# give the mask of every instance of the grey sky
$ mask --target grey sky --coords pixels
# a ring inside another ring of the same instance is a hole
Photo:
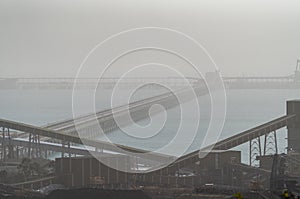
[[[203,0],[187,1],[171,0],[167,1],[161,0],[109,0],[105,1],[77,0],[46,1],[36,0],[0,0],[0,77],[12,77],[19,76],[28,77],[37,76],[41,77],[48,76],[74,76],[80,64],[86,55],[95,45],[111,35],[127,29],[146,26],[155,26],[166,27],[181,31],[193,37],[205,47],[214,59],[224,75],[287,75],[294,72],[296,59],[300,57],[300,1],[258,0],[245,1],[237,0],[218,1],[214,0]]]

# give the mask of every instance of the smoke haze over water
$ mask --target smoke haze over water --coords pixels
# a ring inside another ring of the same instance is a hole
[[[300,33],[300,1],[290,1],[269,0],[261,1],[240,1],[236,0],[220,1],[213,0],[189,1],[134,0],[124,1],[118,0],[110,1],[72,0],[56,1],[48,1],[26,0],[22,1],[10,0],[2,0],[0,4],[0,67],[1,77],[74,77],[80,64],[89,51],[97,44],[111,35],[127,29],[149,26],[165,27],[180,31],[194,38],[206,48],[219,67],[223,75],[259,75],[272,76],[292,74],[295,68],[295,60],[300,57],[299,37]]]

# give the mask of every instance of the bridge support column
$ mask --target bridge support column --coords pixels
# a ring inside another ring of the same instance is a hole
[[[11,142],[11,138],[10,129],[8,128],[3,127],[1,128],[2,130],[1,135],[2,139],[1,148],[1,157],[0,157],[2,161],[6,161],[6,160],[14,157],[14,155],[13,146]]]
[[[290,151],[295,151],[300,153],[300,111],[300,100],[290,100],[292,101],[287,101],[287,115],[294,115],[295,113],[296,117],[295,120],[291,120],[288,124],[287,129],[288,129],[288,133],[287,137],[288,145],[287,150]]]
[[[37,158],[41,157],[40,140],[40,139],[39,135],[37,135],[30,133],[29,135],[29,139],[28,154],[28,158],[33,158],[33,157]]]
[[[272,131],[274,132],[271,132],[267,134],[265,134],[264,139],[264,150],[263,154],[264,156],[269,155],[279,154],[278,153],[278,148],[276,131]]]
[[[249,146],[249,164],[250,166],[254,166],[258,167],[259,165],[258,161],[256,157],[259,156],[263,155],[262,154],[261,146],[261,142],[260,137],[256,137],[258,138],[255,138],[251,140],[250,139]]]
[[[65,153],[64,154],[65,146],[65,142],[66,141],[62,140],[62,149],[61,158],[63,158]]]

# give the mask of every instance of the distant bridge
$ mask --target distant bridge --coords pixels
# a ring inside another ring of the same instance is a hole
[[[73,89],[76,80],[76,88],[81,89],[94,89],[96,84],[101,87],[99,88],[110,89],[112,88],[117,84],[120,79],[115,77],[103,78],[74,78],[66,77],[56,78],[43,77],[39,78],[0,78],[0,89]],[[130,88],[136,85],[142,85],[146,84],[145,87],[157,89],[159,84],[162,85],[167,85],[179,88],[186,87],[188,82],[192,85],[199,80],[195,78],[186,78],[186,79],[178,77],[160,77],[162,78],[154,77],[133,77],[131,78],[123,78],[121,83],[120,88]],[[149,84],[149,82],[153,82],[153,84]]]
[[[98,88],[108,89],[112,89],[116,85],[120,78],[105,78],[101,79],[93,78],[84,78],[80,79],[70,78],[0,78],[0,89],[73,89],[74,83],[76,79],[76,89],[94,89],[96,84],[100,86]],[[259,77],[255,76],[233,77],[223,77],[224,85],[225,83],[226,88],[233,89],[289,89],[293,88],[298,89],[300,88],[300,74],[297,70],[295,74],[286,76],[265,76]],[[205,85],[205,81],[211,81],[208,79],[203,79],[192,77],[187,77],[186,79],[174,77],[164,77],[160,78],[154,77],[149,77],[147,78],[131,78],[123,79],[120,88],[124,88],[124,89],[133,87],[137,85],[145,85],[144,88],[151,89],[157,89],[162,88],[158,85],[166,85],[170,86],[174,88],[182,88],[187,86],[187,82],[192,85],[201,85],[201,86]],[[149,84],[149,80],[156,83]]]
[[[120,78],[111,77],[101,78],[77,78],[63,77],[57,78],[42,77],[38,78],[0,78],[0,89],[72,89],[76,80],[76,88],[81,89],[94,89],[96,85],[100,85],[100,88],[106,88],[111,89],[117,84]],[[238,77],[234,76],[230,77],[223,77],[223,80],[226,87],[230,89],[260,89],[271,88],[286,89],[295,88],[300,89],[300,59],[297,59],[296,68],[294,74],[285,76],[246,76]],[[205,86],[205,81],[214,81],[215,76],[219,76],[218,72],[207,72],[204,79],[193,77],[187,77],[183,78],[179,77],[130,77],[122,78],[122,83],[121,87],[126,88],[138,85],[144,85],[148,88],[159,88],[158,84],[180,88],[187,87],[187,81],[190,85],[197,86]],[[148,84],[149,80],[155,83],[151,84]]]

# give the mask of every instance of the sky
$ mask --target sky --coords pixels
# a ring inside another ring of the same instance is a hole
[[[217,65],[223,76],[274,76],[289,75],[294,72],[297,58],[300,58],[300,1],[294,0],[188,0],[98,0],[0,0],[0,77],[74,77],[87,54],[98,44],[110,36],[129,29],[144,27],[159,27],[172,29],[183,33],[193,38],[203,46]],[[125,61],[116,65],[112,71],[112,75],[124,65],[132,62]],[[127,44],[119,43],[118,48],[125,48]],[[155,75],[158,71],[150,71],[146,74]],[[187,66],[179,66],[188,71]],[[203,53],[193,51],[194,55]],[[130,60],[136,60],[138,55]],[[152,38],[150,33],[149,39],[160,39]]]

